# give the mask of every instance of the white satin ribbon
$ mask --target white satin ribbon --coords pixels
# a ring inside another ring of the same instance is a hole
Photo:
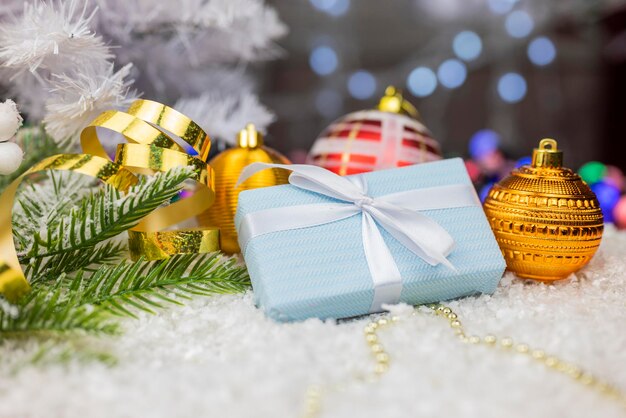
[[[447,257],[454,248],[454,240],[446,230],[434,220],[418,212],[426,210],[479,206],[480,202],[472,186],[468,184],[459,184],[406,191],[373,198],[367,195],[367,184],[363,176],[342,177],[320,167],[309,165],[288,165],[261,163],[252,163],[244,169],[235,187],[259,171],[271,168],[281,168],[293,171],[288,180],[293,186],[339,200],[339,202],[300,205],[267,209],[248,214],[240,218],[237,226],[240,246],[244,255],[249,241],[259,236],[280,231],[307,228],[330,223],[361,214],[362,218],[362,237],[365,256],[374,286],[374,298],[369,312],[379,312],[383,303],[393,304],[399,302],[402,286],[402,279],[397,265],[379,230],[379,225],[410,251],[431,265],[442,264],[454,270]]]

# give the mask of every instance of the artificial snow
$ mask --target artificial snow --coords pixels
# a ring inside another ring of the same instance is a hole
[[[254,306],[251,292],[244,295],[198,298],[182,307],[124,322],[126,333],[120,337],[100,339],[102,346],[118,356],[118,365],[111,367],[95,362],[73,362],[68,365],[23,365],[24,351],[7,342],[0,350],[0,417],[4,418],[239,417],[297,417],[303,414],[307,388],[314,384],[329,388],[343,383],[343,390],[333,390],[323,394],[321,417],[589,417],[626,417],[618,403],[524,356],[473,345],[464,345],[454,337],[446,321],[425,311],[412,316],[405,305],[391,308],[402,320],[380,332],[381,342],[390,355],[390,370],[376,383],[364,383],[354,378],[370,371],[374,364],[362,334],[367,318],[339,322],[312,320],[300,323],[280,324],[268,319]],[[574,363],[626,391],[626,234],[607,229],[600,251],[589,266],[567,280],[551,285],[521,281],[508,272],[494,295],[462,299],[448,303],[459,316],[469,334],[508,336]]]

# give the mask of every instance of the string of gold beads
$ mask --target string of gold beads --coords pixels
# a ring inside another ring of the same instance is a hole
[[[538,349],[533,349],[524,343],[515,343],[513,339],[509,337],[499,338],[491,334],[481,337],[473,335],[467,336],[457,314],[453,312],[450,308],[440,304],[432,304],[428,306],[435,314],[448,320],[450,326],[461,341],[467,344],[479,344],[498,349],[527,356],[549,368],[570,377],[575,381],[608,397],[618,402],[626,409],[626,395],[614,386],[596,377],[590,373],[583,370],[576,365],[565,361],[554,355],[547,354],[544,350]]]
[[[400,320],[396,315],[389,318],[382,318],[373,321],[367,324],[364,329],[364,337],[370,349],[372,356],[375,360],[375,364],[372,371],[366,375],[364,380],[368,382],[374,382],[379,379],[382,375],[388,371],[390,358],[381,343],[378,335],[378,331]],[[324,393],[331,390],[331,388],[325,389],[316,385],[311,385],[307,391],[304,418],[313,418],[319,416],[321,409],[321,400]]]
[[[381,318],[375,321],[370,322],[364,329],[365,339],[370,349],[372,355],[375,360],[375,365],[373,370],[373,374],[369,375],[368,381],[375,381],[383,374],[388,371],[390,358],[388,353],[384,349],[384,348],[380,342],[377,332],[381,329],[386,327],[393,323],[397,322],[399,318],[396,316],[392,316],[389,318]]]
[[[499,338],[491,334],[481,337],[474,335],[467,336],[457,314],[448,307],[441,304],[431,304],[427,305],[437,316],[445,318],[454,332],[463,343],[475,345],[482,345],[530,357],[548,368],[564,374],[583,385],[619,403],[626,409],[626,395],[614,386],[598,378],[575,365],[562,360],[556,356],[547,354],[544,350],[531,348],[527,343],[515,343],[511,337],[505,337]],[[394,315],[389,318],[381,318],[367,324],[364,329],[364,336],[375,362],[372,372],[365,379],[369,382],[375,382],[385,373],[389,370],[390,357],[380,342],[378,331],[398,322],[399,318]],[[311,386],[307,393],[305,418],[313,418],[319,416],[321,409],[321,400],[324,390],[318,386]],[[418,314],[417,309],[413,314]]]

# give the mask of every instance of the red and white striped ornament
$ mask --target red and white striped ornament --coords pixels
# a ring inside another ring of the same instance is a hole
[[[417,118],[417,112],[411,104],[403,100],[399,92],[390,87],[382,99],[377,110],[365,110],[351,113],[332,123],[316,140],[308,156],[308,163],[323,167],[340,175],[347,175],[398,167],[442,159],[439,145],[430,132]]]

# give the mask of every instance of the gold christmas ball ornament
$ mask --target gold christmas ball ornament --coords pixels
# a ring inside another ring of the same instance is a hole
[[[532,163],[515,170],[506,178],[494,185],[484,203],[484,209],[507,264],[507,268],[523,278],[547,281],[563,279],[580,269],[590,261],[599,246],[603,231],[603,217],[598,200],[588,185],[572,170],[562,167],[563,155],[554,139],[543,139],[533,153]]]
[[[241,191],[283,184],[287,184],[290,172],[282,169],[265,170],[254,175],[235,189],[238,178],[245,167],[250,164],[256,162],[290,164],[289,160],[284,156],[276,151],[263,145],[263,136],[251,123],[239,132],[236,147],[226,150],[214,157],[208,164],[213,168],[215,183],[216,198],[213,206],[199,216],[200,225],[215,226],[220,229],[220,242],[222,251],[230,254],[240,252],[234,221],[238,199],[238,195]]]

